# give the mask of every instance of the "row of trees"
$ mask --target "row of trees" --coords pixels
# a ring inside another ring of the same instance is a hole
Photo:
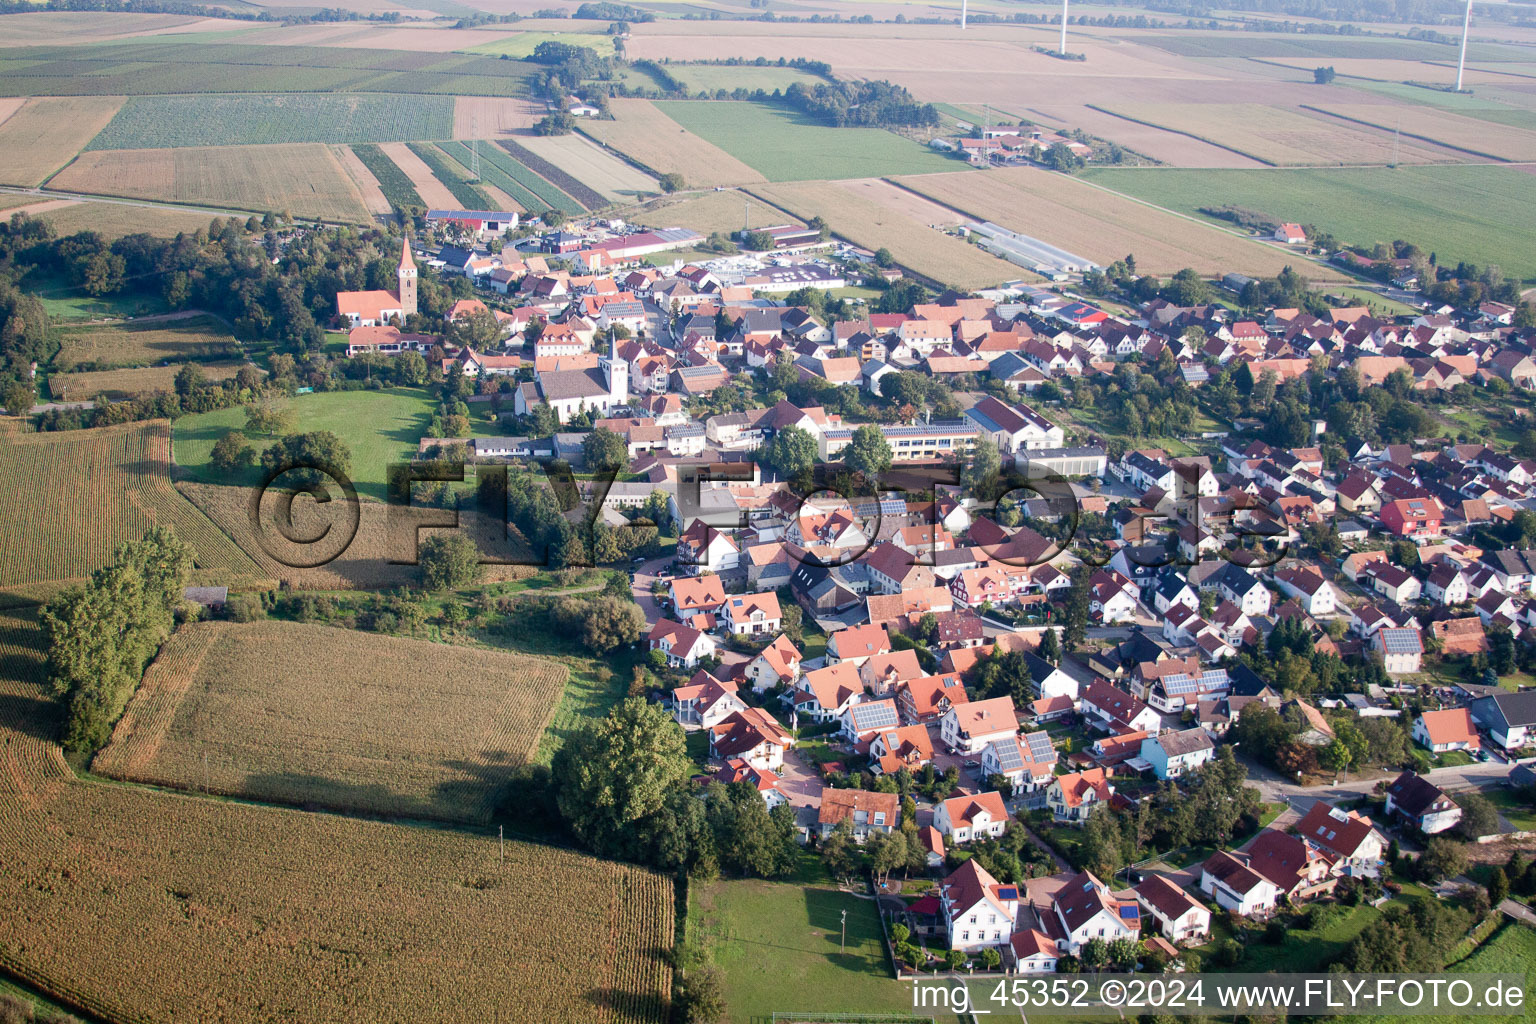
[[[48,688],[65,707],[64,746],[71,754],[88,755],[105,744],[151,659],[173,629],[175,613],[193,566],[192,551],[168,528],[160,527],[118,548],[110,565],[95,571],[86,585],[62,591],[42,609],[41,619],[47,643]]]

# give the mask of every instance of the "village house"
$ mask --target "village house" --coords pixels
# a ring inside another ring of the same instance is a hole
[[[709,728],[711,756],[722,760],[737,758],[754,768],[775,772],[783,766],[785,752],[795,740],[774,718],[761,708],[746,708],[733,713]]]
[[[1056,821],[1080,824],[1086,821],[1095,807],[1102,803],[1108,803],[1113,795],[1115,788],[1107,771],[1101,767],[1057,776],[1053,779],[1047,791],[1046,803]]]
[[[962,845],[976,839],[1001,836],[1010,818],[1000,793],[984,792],[978,794],[955,797],[939,802],[934,811],[933,824],[951,845]]]
[[[661,652],[670,667],[694,669],[702,659],[713,657],[717,654],[718,647],[715,641],[704,632],[672,620],[661,619],[652,628],[647,638],[649,650]]]
[[[1140,907],[1134,893],[1115,894],[1091,872],[1079,872],[1051,895],[1050,913],[1044,916],[1045,930],[1056,942],[1060,951],[1077,956],[1090,941],[1099,940],[1109,943],[1122,938],[1137,942],[1140,931]]]
[[[1202,728],[1195,728],[1174,732],[1164,732],[1144,738],[1140,747],[1140,757],[1149,762],[1156,777],[1164,780],[1177,778],[1212,760],[1216,754],[1212,740]]]
[[[777,595],[771,592],[727,597],[721,611],[721,618],[729,633],[736,635],[756,635],[777,633],[782,623],[782,613]]]
[[[674,718],[685,727],[695,725],[710,728],[735,712],[745,710],[746,706],[736,694],[737,686],[734,682],[720,680],[701,669],[688,683],[673,690],[671,695],[674,708]]]
[[[1461,819],[1462,810],[1449,796],[1428,780],[1410,771],[1404,771],[1387,787],[1385,808],[1388,815],[1397,815],[1425,834],[1436,834],[1453,828]]]
[[[1411,732],[1412,739],[1435,753],[1442,753],[1461,750],[1474,752],[1481,749],[1481,740],[1469,708],[1454,708],[1424,712],[1415,720]]]
[[[1355,811],[1345,812],[1318,800],[1296,826],[1296,834],[1335,858],[1336,869],[1340,874],[1378,876],[1386,845],[1382,836],[1369,819]]]
[[[943,743],[954,753],[975,755],[980,753],[987,745],[1017,734],[1019,726],[1015,709],[1011,697],[1004,696],[986,700],[955,705],[940,719],[940,732]]]
[[[1485,729],[1493,742],[1506,750],[1519,750],[1536,742],[1536,688],[1512,693],[1499,693],[1477,699],[1471,706],[1472,717],[1481,728]]]
[[[981,775],[987,779],[1000,775],[1007,780],[1015,795],[1037,791],[1052,782],[1058,757],[1049,733],[1042,730],[989,743],[983,750],[981,758]]]
[[[1279,889],[1275,884],[1251,869],[1243,859],[1232,853],[1219,850],[1202,864],[1199,886],[1200,890],[1222,907],[1245,917],[1264,916],[1274,909],[1278,901]]]
[[[851,822],[854,840],[862,844],[872,833],[891,833],[900,825],[900,797],[894,793],[883,793],[863,790],[827,788],[823,790],[817,818],[818,835],[824,839],[843,821]]]
[[[1001,884],[973,858],[967,860],[939,884],[939,911],[944,922],[950,948],[971,952],[1007,944],[1011,939],[1020,904],[1019,886]]]
[[[780,634],[747,664],[744,671],[745,677],[756,691],[760,692],[780,686],[792,686],[799,677],[802,655],[786,635]]]
[[[1181,887],[1162,875],[1148,875],[1135,889],[1136,899],[1158,925],[1164,937],[1176,945],[1198,945],[1204,942],[1210,931],[1211,916],[1208,909],[1192,897]]]

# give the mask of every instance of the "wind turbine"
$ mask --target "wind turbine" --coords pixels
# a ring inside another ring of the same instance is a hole
[[[960,26],[962,30],[966,29],[968,9],[968,0],[962,0],[962,10],[960,22]]]
[[[1063,4],[1061,20],[1061,32],[1059,53],[1061,57],[1065,57],[1067,52],[1066,47],[1068,16],[1068,6],[1069,0],[1063,0]]]
[[[1472,0],[1467,0],[1464,16],[1463,36],[1462,36],[1455,89],[1458,93],[1462,91],[1463,85],[1463,76],[1469,29]]]

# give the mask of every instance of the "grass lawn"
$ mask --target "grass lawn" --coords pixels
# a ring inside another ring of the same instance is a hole
[[[596,52],[599,57],[612,56],[614,52],[613,37],[603,34],[593,33],[528,31],[515,34],[503,39],[469,48],[463,52],[498,57],[504,55],[518,58],[530,57],[538,45],[544,42],[558,42],[574,46],[588,47]]]
[[[298,396],[291,401],[295,432],[332,430],[351,451],[351,474],[359,494],[384,500],[387,465],[408,460],[415,453],[419,440],[426,431],[435,403],[426,390],[401,388],[378,391],[325,392]],[[241,407],[181,417],[173,425],[173,452],[175,461],[199,480],[214,483],[231,483],[208,464],[211,451],[217,440],[230,430],[243,430],[246,414]],[[255,435],[246,435],[258,452],[273,439]],[[247,475],[255,479],[256,470]]]
[[[766,1020],[775,1010],[832,1013],[912,1013],[911,986],[893,979],[883,948],[881,928],[874,903],[821,885],[745,880],[723,880],[691,887],[688,926],[709,951],[723,976],[728,1021]],[[840,949],[842,912],[847,911],[846,946]]]
[[[1406,315],[1417,316],[1423,311],[1389,298],[1368,289],[1355,287],[1330,287],[1326,290],[1328,295],[1338,295],[1351,305],[1365,305],[1371,308],[1374,313],[1390,316]]]
[[[1287,930],[1283,943],[1272,945],[1254,937],[1245,948],[1243,958],[1233,970],[1238,972],[1259,973],[1274,971],[1283,973],[1323,971],[1342,954],[1352,940],[1371,924],[1380,919],[1383,911],[1366,904],[1352,907],[1339,907],[1320,928],[1313,929],[1301,927],[1299,921]]]
[[[1430,760],[1434,767],[1452,767],[1468,765],[1474,763],[1474,758],[1464,750],[1454,750],[1431,755]]]
[[[824,82],[819,76],[791,67],[779,67],[775,65],[759,66],[752,64],[735,65],[683,64],[665,64],[665,70],[695,92],[723,89],[731,92],[740,87],[749,91],[763,90],[767,92],[786,89],[797,82],[809,88]]]
[[[82,288],[69,285],[61,280],[53,279],[34,283],[29,279],[24,287],[37,295],[51,321],[73,321],[148,315],[164,312],[166,308],[161,297],[156,294],[131,292],[99,297],[87,295]]]
[[[1498,788],[1482,791],[1490,800],[1504,817],[1508,819],[1515,828],[1522,831],[1536,831],[1536,807],[1522,800],[1518,794],[1507,789]]]
[[[1536,221],[1519,215],[1529,201],[1530,175],[1520,168],[1494,165],[1462,165],[1385,168],[1256,170],[1090,169],[1083,175],[1093,182],[1179,212],[1199,217],[1201,208],[1233,205],[1259,211],[1279,220],[1304,221],[1336,235],[1344,243],[1367,244],[1404,239],[1436,252],[1441,263],[1452,264],[1459,260],[1499,264],[1510,278],[1536,279]]]
[[[658,101],[656,106],[682,126],[753,167],[772,181],[791,181],[858,178],[959,170],[966,165],[891,132],[874,128],[833,128],[784,107],[746,101]]]
[[[1511,922],[1504,924],[1466,958],[1446,968],[1445,974],[1524,974],[1526,979],[1525,1013],[1512,1015],[1464,1017],[1459,1019],[1474,1019],[1484,1024],[1526,1024],[1536,1020],[1536,973],[1530,972],[1531,965],[1536,962],[1536,930]],[[1339,1024],[1423,1024],[1428,1021],[1458,1019],[1449,1016],[1433,1017],[1404,1015],[1400,1016],[1357,1016],[1332,1018]]]

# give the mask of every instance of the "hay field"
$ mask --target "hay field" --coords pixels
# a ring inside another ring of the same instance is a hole
[[[627,220],[655,228],[670,227],[688,228],[706,235],[716,231],[729,233],[741,229],[745,225],[752,227],[764,227],[781,225],[793,221],[783,211],[760,201],[743,191],[729,191],[697,193],[686,197],[666,196],[629,211],[625,215]]]
[[[265,801],[413,818],[485,822],[505,796],[511,769],[530,760],[563,689],[568,669],[556,662],[525,655],[288,622],[237,623],[199,623],[178,632],[162,652],[92,769],[106,775],[188,790],[204,790]]]
[[[454,98],[452,138],[459,139],[479,138],[492,139],[531,127],[545,112],[541,106],[526,100],[494,97],[460,96]]]
[[[35,186],[41,184],[79,152],[113,117],[124,102],[121,97],[42,97],[29,99],[0,123],[0,184]]]
[[[170,237],[208,227],[212,217],[204,212],[168,207],[143,206],[120,202],[81,200],[48,211],[38,216],[51,224],[59,235],[65,236],[81,231],[94,231],[111,241],[125,235],[142,232],[157,236]]]
[[[1297,256],[1097,189],[1075,178],[1036,169],[1013,168],[958,175],[928,175],[896,179],[901,185],[978,217],[1042,240],[1104,264],[1134,253],[1139,270],[1168,275],[1187,266],[1208,274],[1236,272],[1273,277],[1286,265],[1300,263]],[[1307,266],[1310,276],[1338,278],[1338,273]]]
[[[530,31],[521,31],[500,39],[469,47],[464,52],[497,57],[505,55],[515,58],[528,58],[539,44],[546,42],[557,42],[572,46],[591,48],[600,57],[611,57],[614,53],[613,37],[602,33]]]
[[[596,145],[581,135],[572,134],[565,136],[549,136],[524,135],[517,138],[518,144],[533,152],[599,194],[610,203],[631,201],[640,196],[657,192],[659,187],[654,179]]]
[[[0,125],[26,102],[27,97],[0,97]]]
[[[412,185],[429,209],[461,209],[461,204],[447,186],[436,178],[429,166],[404,143],[389,143],[380,145],[381,151],[409,178]]]
[[[1365,124],[1390,133],[1400,128],[1405,137],[1411,136],[1459,149],[1471,154],[1509,161],[1536,161],[1536,131],[1470,118],[1445,110],[1419,105],[1318,102],[1308,108],[1354,124]]]
[[[551,847],[508,841],[501,861],[495,834],[426,828],[76,780],[50,737],[58,731],[56,704],[42,695],[42,635],[30,613],[0,612],[0,864],[0,967],[43,993],[111,1021],[217,1021],[228,1024],[469,1020],[561,1024],[661,1024],[668,1016],[675,894],[670,880],[652,872]]]
[[[924,144],[879,128],[832,128],[782,106],[748,101],[658,101],[657,106],[682,126],[757,169],[770,181],[828,180],[946,171],[965,166],[963,161],[939,153]]]
[[[833,233],[871,251],[883,247],[889,249],[898,263],[927,278],[959,289],[970,290],[1033,275],[953,236],[947,235],[907,215],[903,210],[857,194],[833,182],[800,182],[751,186],[752,193],[788,211],[804,221],[818,214],[827,220]]]
[[[361,224],[372,220],[360,190],[329,147],[318,143],[86,152],[52,180],[50,186],[68,191],[209,205],[243,211],[287,211],[299,218]]]
[[[1403,238],[1437,252],[1440,260],[1453,265],[1459,261],[1499,264],[1509,277],[1536,280],[1536,225],[1528,215],[1533,178],[1525,169],[1495,165],[1447,165],[1428,167],[1227,171],[1164,169],[1094,169],[1084,174],[1089,180],[1173,210],[1197,216],[1199,208],[1233,205],[1262,212],[1280,221],[1310,222],[1336,235],[1343,243],[1369,245]],[[1320,268],[1307,266],[1305,274],[1316,277]]]
[[[176,315],[135,322],[73,328],[62,331],[59,336],[61,348],[54,362],[58,369],[66,371],[83,366],[102,368],[148,365],[169,360],[204,359],[233,356],[240,351],[239,344],[222,322],[205,313],[190,316]]]
[[[196,567],[222,579],[268,576],[217,527],[174,489],[169,478],[169,427],[164,421],[150,421],[91,430],[16,435],[0,448],[0,552],[0,587],[9,588],[50,581],[80,579],[109,562],[115,547],[155,526],[169,526],[193,548]]]
[[[55,400],[65,402],[86,401],[104,393],[111,401],[129,399],[142,394],[172,393],[175,377],[185,364],[173,364],[166,366],[116,369],[70,373],[54,373],[49,378],[50,393]],[[244,363],[229,361],[196,364],[209,382],[218,382],[234,376]]]
[[[689,187],[708,187],[761,181],[765,178],[754,168],[685,129],[650,101],[635,99],[614,99],[609,103],[615,120],[584,119],[578,126],[583,133],[622,153],[659,174],[679,172]]]
[[[1142,104],[1138,103],[1111,103],[1099,107],[1107,112],[1134,121],[1183,133],[1214,145],[1223,146],[1273,166],[1329,166],[1386,163],[1396,160],[1406,163],[1447,162],[1456,155],[1433,146],[1418,145],[1410,139],[1402,139],[1394,146],[1392,134],[1273,106],[1251,103]]]

